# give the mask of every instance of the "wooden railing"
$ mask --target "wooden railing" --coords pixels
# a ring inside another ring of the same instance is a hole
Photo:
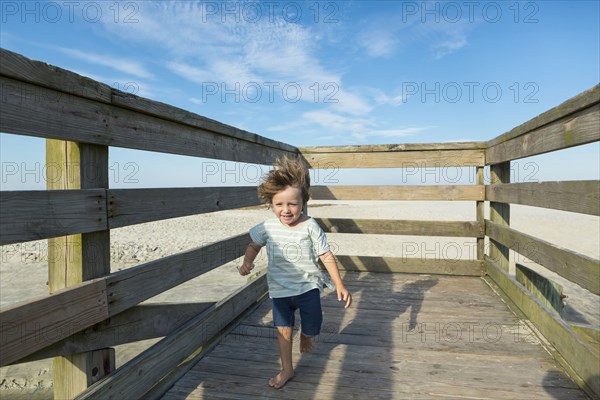
[[[0,245],[49,238],[49,251],[60,253],[49,255],[49,295],[6,307],[1,312],[1,366],[54,356],[55,398],[129,398],[157,396],[192,365],[242,312],[256,303],[266,292],[266,280],[260,277],[216,304],[138,305],[143,301],[242,256],[250,238],[245,234],[116,272],[110,273],[110,229],[163,219],[237,208],[259,204],[255,188],[237,187],[146,189],[112,189],[108,187],[108,146],[269,165],[280,155],[298,153],[294,147],[258,136],[176,108],[130,95],[70,72],[35,61],[1,49],[0,85],[1,91],[0,132],[47,138],[47,164],[62,169],[55,174],[64,178],[47,183],[48,191],[2,191],[0,197]],[[113,346],[160,336],[165,338],[115,371]],[[119,336],[110,334],[116,327],[136,327],[119,330]],[[67,168],[78,169],[73,175]]]
[[[510,183],[510,160],[599,141],[599,86],[489,142],[323,147],[299,148],[273,141],[170,106],[127,94],[86,78],[1,49],[0,132],[47,138],[47,160],[66,167],[76,165],[79,169],[78,182],[56,182],[46,191],[9,191],[0,193],[1,245],[39,239],[77,241],[78,246],[51,246],[78,254],[48,259],[74,260],[70,265],[49,263],[50,294],[4,308],[1,314],[1,366],[55,356],[55,397],[100,398],[157,398],[205,354],[246,310],[256,305],[267,291],[263,275],[216,304],[140,305],[143,301],[241,256],[250,238],[244,234],[117,272],[110,273],[110,229],[151,221],[243,207],[258,204],[255,188],[231,187],[159,189],[112,189],[108,187],[108,147],[120,147],[267,165],[283,154],[300,154],[314,168],[392,168],[475,167],[476,182],[468,185],[354,186],[314,186],[310,197],[323,200],[428,200],[473,201],[476,219],[471,221],[376,220],[333,218],[317,219],[327,232],[367,235],[371,234],[469,237],[477,242],[477,257],[454,260],[336,254],[341,269],[483,276],[503,291],[516,310],[525,314],[556,349],[556,355],[577,382],[592,395],[599,395],[598,360],[597,332],[588,327],[572,327],[507,272],[509,248],[519,252],[525,242],[537,245],[536,262],[597,295],[600,269],[598,261],[510,228],[510,204],[525,204],[599,216],[599,181]],[[113,345],[165,336],[162,340],[115,371]],[[110,335],[113,327],[136,324],[128,335]],[[490,165],[492,183],[484,185],[484,166]],[[484,201],[490,201],[490,220],[484,220]],[[484,239],[490,237],[489,253],[485,254]]]
[[[497,284],[513,307],[532,322],[553,347],[557,359],[578,383],[592,398],[600,396],[600,332],[597,326],[583,326],[571,324],[563,320],[557,310],[563,305],[551,304],[561,300],[559,292],[552,295],[552,282],[520,265],[516,265],[516,277],[509,275],[509,249],[514,251],[596,295],[600,295],[600,265],[598,260],[510,228],[510,203],[600,216],[600,181],[578,181],[523,183],[510,183],[510,161],[598,141],[600,137],[600,86],[596,86],[514,129],[488,142],[486,148],[486,164],[491,165],[492,181],[486,188],[486,200],[490,201],[490,220],[485,220],[485,231],[490,240],[490,254],[485,256],[485,273]]]

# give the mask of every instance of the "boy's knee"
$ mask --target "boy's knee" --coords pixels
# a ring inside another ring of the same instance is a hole
[[[284,340],[292,342],[293,332],[293,328],[291,327],[277,327],[278,333]]]

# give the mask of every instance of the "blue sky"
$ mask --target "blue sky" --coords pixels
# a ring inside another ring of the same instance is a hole
[[[295,146],[407,143],[489,140],[600,82],[599,1],[274,1],[264,2],[168,2],[62,1],[40,2],[2,1],[1,47],[80,73],[119,89],[173,105]],[[255,169],[249,166],[111,148],[111,187],[192,186],[211,184],[256,184]],[[598,144],[593,144],[557,153],[514,162],[515,180],[599,179]],[[1,134],[2,186],[4,190],[44,189],[44,140]],[[329,173],[336,179],[316,183],[342,183],[347,184],[452,183],[458,172],[463,182],[471,173],[465,170],[407,174],[400,171],[354,170]]]

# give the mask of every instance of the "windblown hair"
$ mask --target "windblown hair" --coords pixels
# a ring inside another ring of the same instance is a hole
[[[307,165],[298,157],[291,157],[287,156],[277,158],[274,164],[276,168],[270,171],[263,177],[263,181],[258,188],[258,193],[259,199],[269,207],[271,206],[273,197],[279,192],[286,189],[288,186],[300,189],[304,206],[309,199],[310,177]]]

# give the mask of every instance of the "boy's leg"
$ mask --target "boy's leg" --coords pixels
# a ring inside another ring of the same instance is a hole
[[[298,301],[299,305],[301,321],[300,350],[300,353],[311,352],[313,348],[313,337],[319,335],[323,319],[320,297],[320,293],[318,289],[314,289],[300,296]]]
[[[269,380],[269,386],[276,388],[281,388],[288,380],[292,378],[294,374],[292,360],[292,350],[294,318],[295,307],[292,298],[273,298],[273,321],[278,333],[278,345],[282,366],[282,370],[275,376]]]
[[[300,341],[300,352],[303,353],[311,352],[313,348],[312,337],[301,334]]]
[[[281,359],[282,369],[279,374],[269,380],[269,386],[276,388],[281,388],[290,379],[294,376],[292,361],[293,327],[277,327],[278,335],[278,345]]]

